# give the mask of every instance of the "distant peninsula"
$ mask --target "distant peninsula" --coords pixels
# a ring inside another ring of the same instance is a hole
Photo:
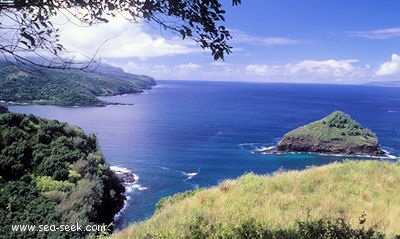
[[[398,80],[394,80],[392,81],[375,81],[367,83],[364,85],[371,86],[388,87],[400,87],[400,81]]]
[[[265,148],[255,151],[255,153],[271,154],[274,153],[313,153],[333,155],[340,155],[384,157],[387,156],[385,152],[379,148],[377,138],[373,132],[367,129],[363,128],[360,124],[355,121],[348,115],[340,111],[336,111],[324,118],[293,130],[288,133],[280,140],[276,146]]]
[[[86,72],[81,70],[73,69],[62,70],[60,69],[43,69],[23,70],[8,62],[0,61],[0,104],[39,104],[69,106],[103,106],[111,103],[102,101],[96,97],[101,96],[110,96],[143,92],[143,90],[149,89],[156,84],[155,80],[148,76],[130,74],[125,72],[121,69],[110,65],[101,64],[92,72]]]

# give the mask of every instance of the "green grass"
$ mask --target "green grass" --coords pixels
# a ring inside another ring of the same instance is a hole
[[[364,128],[357,122],[350,118],[350,116],[340,111],[336,111],[322,119],[301,127],[288,133],[287,136],[295,137],[301,135],[306,135],[313,136],[312,138],[315,140],[324,140],[328,141],[334,139],[343,138],[351,142],[360,144],[377,145],[377,140],[374,134],[369,130]]]
[[[158,238],[192,238],[194,225],[200,225],[201,231],[212,231],[229,228],[240,228],[247,222],[253,220],[273,230],[290,230],[296,227],[299,221],[317,221],[323,218],[335,220],[341,218],[352,227],[359,227],[360,217],[365,214],[366,221],[364,225],[366,228],[376,226],[376,230],[383,233],[389,238],[400,234],[400,225],[397,221],[400,217],[400,167],[387,162],[377,161],[348,161],[299,171],[278,172],[272,175],[262,176],[247,174],[235,180],[225,180],[215,187],[166,199],[159,205],[157,213],[148,220],[141,223],[134,224],[122,231],[111,236],[115,239],[124,238],[147,238],[152,235]],[[216,233],[207,237],[216,237]],[[218,231],[219,236],[225,231]]]

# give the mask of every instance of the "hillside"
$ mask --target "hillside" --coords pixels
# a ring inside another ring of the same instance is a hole
[[[379,161],[347,161],[299,171],[278,172],[272,175],[262,176],[251,174],[244,175],[236,180],[225,180],[215,187],[180,194],[161,200],[157,208],[157,212],[149,219],[141,223],[134,224],[122,231],[112,235],[111,239],[134,238],[325,238],[384,238],[378,236],[377,232],[385,233],[387,239],[400,234],[400,225],[397,220],[400,216],[400,166],[391,163]]]
[[[90,236],[90,232],[82,231],[76,232],[60,231],[30,231],[18,232],[12,230],[12,225],[52,225],[58,227],[62,225],[75,225],[79,223],[83,228],[88,225],[109,225],[106,230],[112,230],[113,216],[122,208],[124,201],[124,188],[121,184],[119,178],[111,171],[99,149],[95,135],[85,135],[81,129],[55,120],[46,120],[30,115],[7,113],[0,113],[0,238],[59,238],[85,238]],[[0,107],[1,111],[5,112],[5,107]]]
[[[300,127],[287,133],[278,143],[274,148],[263,149],[256,152],[261,153],[270,153],[305,152],[328,154],[353,155],[380,156],[385,156],[385,152],[380,149],[378,145],[378,141],[374,133],[367,129],[363,128],[360,124],[355,121],[348,115],[340,111],[336,111],[322,119]]]
[[[122,69],[106,65],[101,65],[93,72],[86,72],[78,70],[66,70],[44,69],[28,71],[24,71],[9,63],[4,62],[0,62],[0,100],[7,102],[60,105],[67,106],[101,106],[107,103],[99,100],[96,96],[107,96],[132,93],[139,93],[146,89],[149,89],[156,84],[153,78],[146,76],[142,76],[126,73]]]

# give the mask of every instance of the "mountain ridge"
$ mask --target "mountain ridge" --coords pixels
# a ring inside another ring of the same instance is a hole
[[[71,69],[66,70],[56,69],[45,69],[25,71],[10,63],[4,62],[0,62],[0,101],[4,103],[22,104],[26,103],[31,104],[59,105],[64,106],[103,106],[110,103],[99,100],[97,96],[110,96],[124,94],[139,93],[149,89],[156,84],[154,78],[142,75],[136,75],[124,72],[121,68],[114,67],[110,65],[99,65],[93,72],[85,72],[81,70]]]

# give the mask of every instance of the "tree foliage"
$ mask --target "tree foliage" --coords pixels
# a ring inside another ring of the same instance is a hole
[[[0,104],[0,114],[7,113],[8,112],[8,108],[5,106]]]
[[[143,20],[156,23],[164,29],[179,34],[184,38],[191,38],[203,48],[210,49],[214,59],[223,59],[225,54],[232,53],[227,41],[231,38],[230,32],[220,23],[224,21],[225,10],[219,0],[112,0],[108,1],[96,0],[44,0],[40,1],[32,0],[1,1],[0,14],[2,18],[2,29],[4,34],[0,35],[1,40],[0,51],[6,57],[12,56],[17,62],[39,64],[26,57],[25,53],[33,53],[42,58],[51,54],[52,59],[46,61],[49,67],[67,67],[72,63],[65,61],[61,54],[65,49],[59,39],[59,31],[53,23],[54,16],[61,14],[67,14],[82,24],[89,25],[108,22],[110,18],[120,15],[125,16],[130,22],[137,22]],[[239,5],[242,0],[232,0],[233,5]]]
[[[98,148],[96,137],[92,135],[85,135],[81,129],[55,120],[44,120],[31,115],[23,115],[3,112],[0,116],[0,226],[1,230],[0,238],[84,238],[88,236],[88,232],[71,233],[63,232],[13,232],[11,226],[18,224],[43,225],[72,225],[78,222],[82,225],[95,224],[103,224],[108,225],[113,222],[113,216],[122,208],[124,199],[123,193],[124,189],[116,175],[110,170]]]

